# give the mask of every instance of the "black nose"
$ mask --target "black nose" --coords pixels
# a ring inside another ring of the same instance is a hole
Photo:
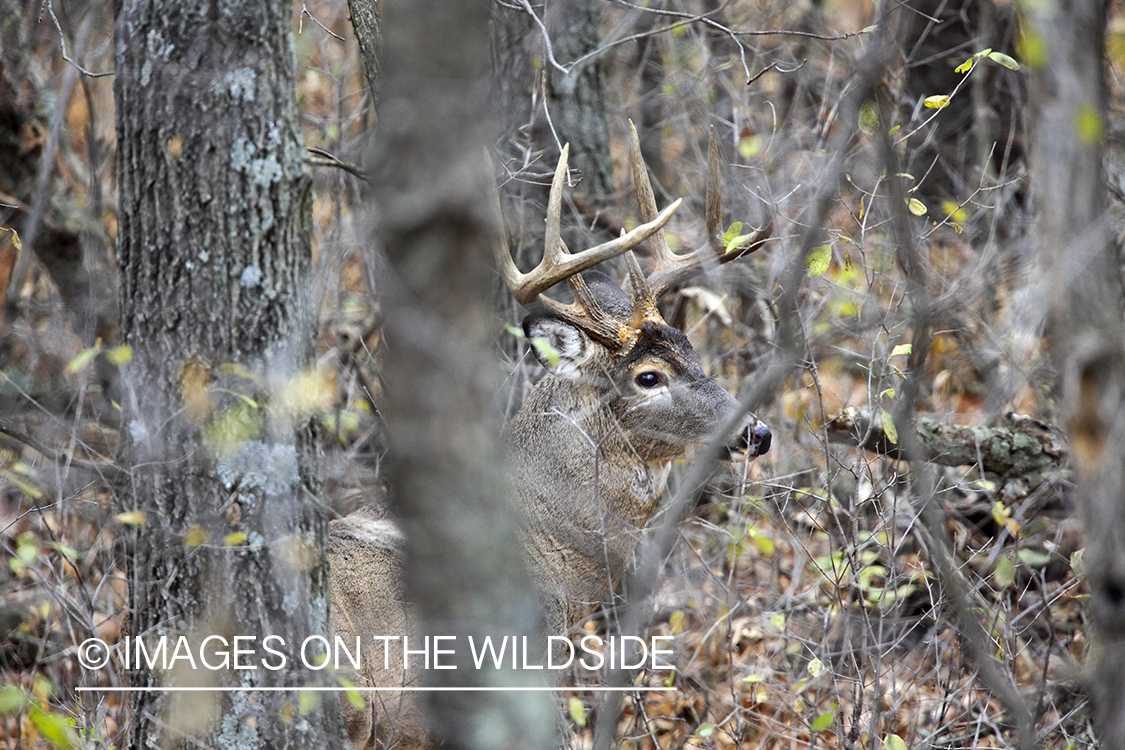
[[[768,427],[761,421],[753,419],[751,423],[738,433],[733,443],[727,447],[732,457],[742,453],[752,457],[763,455],[770,449],[772,435]]]
[[[759,421],[755,425],[748,430],[749,434],[750,455],[760,456],[768,452],[771,445],[772,435],[767,425]]]

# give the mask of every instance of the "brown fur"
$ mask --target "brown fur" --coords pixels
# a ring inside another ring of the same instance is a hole
[[[565,634],[590,615],[606,598],[630,560],[642,530],[663,491],[669,462],[687,455],[738,407],[736,401],[703,373],[700,363],[683,333],[660,322],[645,322],[629,351],[611,351],[555,317],[529,316],[528,335],[542,336],[559,353],[559,363],[537,384],[508,429],[511,481],[523,516],[523,553],[544,606],[548,634]],[[347,642],[374,634],[404,634],[409,626],[409,608],[403,601],[398,536],[388,522],[360,512],[331,525],[332,626]],[[410,693],[370,693],[363,711],[347,708],[350,737],[357,748],[377,746],[426,747],[419,701]],[[365,663],[362,683],[394,686],[404,678],[402,671],[376,669]],[[667,379],[661,390],[641,388],[636,376],[652,371]],[[620,305],[620,299],[599,281],[606,308]],[[750,417],[747,430],[761,425]],[[625,294],[610,282],[617,295]]]

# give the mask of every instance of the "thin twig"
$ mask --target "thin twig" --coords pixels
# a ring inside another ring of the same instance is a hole
[[[95,73],[86,69],[77,62],[68,56],[67,51],[65,36],[60,23],[52,7],[52,2],[48,0],[46,7],[58,31],[63,60],[70,64],[80,72],[88,77],[95,78],[105,77],[114,75],[114,71],[110,71],[101,73]]]
[[[316,156],[322,158],[307,158],[306,162],[313,166],[329,166],[341,169],[366,182],[370,182],[370,178],[367,172],[355,165],[340,159],[329,152],[315,147],[307,147],[308,151]]]

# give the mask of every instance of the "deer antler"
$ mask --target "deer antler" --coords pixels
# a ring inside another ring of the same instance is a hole
[[[575,254],[570,253],[561,237],[561,205],[569,148],[568,143],[563,149],[550,189],[546,221],[546,234],[543,258],[534,270],[524,274],[516,267],[506,243],[500,241],[495,248],[496,264],[506,285],[516,300],[526,306],[537,300],[558,316],[580,327],[597,340],[614,347],[620,347],[629,337],[626,325],[604,311],[590,292],[580,274],[598,263],[625,253],[662,230],[683,200],[679,199],[657,214],[654,200],[652,214],[645,223],[615,239]],[[568,281],[575,297],[575,303],[565,305],[541,294],[564,279]]]
[[[671,287],[685,280],[705,264],[722,264],[756,251],[769,236],[769,226],[754,232],[746,242],[728,250],[720,238],[722,229],[721,208],[721,189],[717,142],[712,128],[709,146],[708,177],[706,208],[707,241],[704,246],[687,255],[677,255],[672,252],[662,231],[657,232],[651,239],[653,270],[646,281],[652,297],[658,298]],[[630,120],[631,161],[641,219],[649,223],[656,214],[655,198],[640,150],[639,139],[634,125]]]
[[[550,287],[601,262],[617,256],[635,247],[662,229],[682,202],[680,198],[657,214],[654,202],[652,213],[643,224],[617,238],[575,254],[570,254],[560,234],[562,193],[569,150],[568,143],[563,149],[550,189],[546,222],[546,234],[543,258],[536,268],[525,274],[517,269],[506,246],[497,246],[496,261],[504,281],[517,301],[526,306]]]

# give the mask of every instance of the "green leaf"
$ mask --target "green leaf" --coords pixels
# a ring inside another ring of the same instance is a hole
[[[735,221],[721,234],[721,239],[725,245],[729,247],[732,240],[740,234],[743,226],[741,221]]]
[[[68,560],[72,562],[78,559],[78,552],[73,548],[63,543],[54,541],[47,541],[46,545],[51,548],[54,549],[62,555]]]
[[[321,701],[319,693],[307,690],[303,690],[298,692],[298,703],[299,713],[302,717],[307,715],[317,708]]]
[[[831,243],[811,249],[805,259],[806,273],[808,278],[814,278],[823,275],[827,270],[832,260]]]
[[[552,347],[548,341],[542,337],[532,337],[529,342],[549,363],[552,367],[556,366],[560,360],[560,356],[557,350]]]
[[[1001,52],[989,52],[987,55],[989,59],[1011,70],[1016,71],[1020,70],[1020,65],[1015,59],[1008,55]]]
[[[955,69],[956,73],[964,74],[971,70],[978,56],[973,55]]]
[[[1076,550],[1070,557],[1070,564],[1076,578],[1083,579],[1085,575],[1085,571],[1083,562],[1085,550],[1083,549]]]
[[[14,715],[22,711],[26,706],[30,700],[26,691],[15,685],[9,684],[0,688],[0,716]]]
[[[1015,566],[1013,561],[1008,557],[1003,557],[997,561],[992,577],[994,586],[1001,591],[1007,589],[1014,583]]]
[[[892,136],[896,133],[901,129],[901,125],[895,125],[888,131],[888,135]]]
[[[909,750],[904,740],[897,734],[886,735],[883,744],[884,750]]]
[[[354,689],[349,689],[355,687],[354,682],[342,676],[337,676],[337,681],[341,687],[348,688],[345,692],[346,700],[355,708],[362,710],[365,706],[363,698],[360,692]]]
[[[587,716],[585,707],[582,701],[577,697],[571,697],[568,702],[568,712],[573,722],[580,727],[585,727],[587,724]]]
[[[806,669],[810,676],[817,677],[823,670],[823,664],[821,660],[817,658],[813,658],[808,664]]]
[[[740,138],[738,149],[740,156],[747,160],[753,159],[761,152],[763,145],[763,140],[761,136],[755,134]]]
[[[763,556],[769,557],[773,555],[776,549],[774,541],[768,537],[758,533],[751,534],[751,541]]]
[[[892,349],[890,356],[907,355],[912,354],[912,344],[900,344]]]
[[[725,251],[729,252],[745,244],[753,238],[754,234],[743,234],[732,238],[725,244]]]
[[[43,491],[33,484],[21,478],[11,471],[2,471],[0,475],[6,480],[19,488],[21,492],[31,500],[41,500],[44,496]]]
[[[881,409],[880,414],[881,425],[888,440],[893,444],[898,444],[898,433],[891,414],[885,410]]]
[[[786,621],[785,615],[782,613],[775,613],[769,616],[769,623],[778,631],[783,631],[785,627]]]
[[[69,725],[64,717],[56,712],[45,710],[37,702],[32,704],[29,716],[32,723],[38,730],[41,736],[56,747],[66,749],[79,747],[78,737],[73,727]]]
[[[835,716],[835,711],[825,711],[817,716],[813,721],[810,726],[811,731],[816,732],[821,732],[829,728],[833,723]]]
[[[1051,560],[1051,555],[1037,550],[1029,549],[1026,548],[1018,550],[1017,555],[1022,562],[1030,567],[1035,568],[1045,567]]]
[[[927,211],[925,204],[916,198],[911,198],[907,201],[908,209],[914,216],[923,216]]]
[[[950,95],[935,95],[924,98],[923,105],[928,108],[940,109],[948,106],[950,99]]]
[[[713,734],[717,727],[712,723],[704,723],[697,728],[696,735],[702,738],[705,738]]]
[[[879,115],[878,110],[874,104],[869,100],[862,105],[858,118],[858,127],[864,134],[871,135],[875,133],[879,125]]]

